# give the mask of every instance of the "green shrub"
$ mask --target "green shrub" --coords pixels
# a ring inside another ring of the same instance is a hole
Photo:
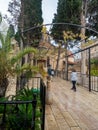
[[[98,70],[91,70],[91,75],[94,76],[98,76]]]
[[[27,108],[26,110],[26,105],[24,104],[15,105],[9,104],[11,105],[7,105],[6,116],[6,123],[7,121],[6,125],[7,129],[12,130],[10,129],[19,130],[30,130],[32,119],[32,104],[28,104]],[[32,101],[34,97],[33,95],[36,95],[36,99],[37,101],[36,105],[35,118],[35,124],[36,130],[41,130],[41,109],[40,94],[39,92],[41,91],[37,89],[29,89],[28,87],[26,88],[25,88],[21,90],[17,93],[17,95],[12,97],[12,101],[18,100],[25,101]],[[1,104],[0,106],[0,116],[2,116],[3,110],[4,107]],[[6,101],[9,99],[5,98],[2,98],[0,101]],[[28,108],[28,112],[27,110]]]

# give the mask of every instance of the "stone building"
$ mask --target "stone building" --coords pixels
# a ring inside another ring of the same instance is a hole
[[[58,48],[54,46],[51,44],[49,43],[51,42],[45,42],[41,41],[39,45],[39,48],[41,52],[43,50],[44,52],[44,56],[39,60],[37,60],[38,65],[40,63],[42,63],[45,68],[47,69],[48,65],[51,65],[52,69],[56,70],[55,69],[57,64],[58,52]],[[59,61],[58,70],[60,71],[65,70],[66,62],[67,58],[65,56],[65,52],[64,48],[61,48],[61,51]],[[67,55],[71,55],[68,57],[68,63],[69,69],[75,64],[75,60],[73,55],[72,52],[67,50]],[[40,55],[41,57],[41,54]]]

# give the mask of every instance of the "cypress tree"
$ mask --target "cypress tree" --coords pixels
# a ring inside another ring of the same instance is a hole
[[[21,9],[21,13],[22,13],[19,18],[20,23],[23,18],[23,30],[25,33],[24,32],[25,41],[26,45],[38,46],[39,41],[41,37],[41,29],[43,28],[39,27],[41,28],[36,28],[36,26],[41,25],[43,23],[42,14],[42,6],[41,8],[42,4],[42,0],[28,0],[30,1],[26,0],[23,1],[21,0],[22,5],[23,5]],[[32,27],[35,27],[35,29],[32,29]],[[23,16],[24,14],[24,18]]]
[[[42,12],[42,0],[12,0],[9,4],[9,9],[8,9],[12,16],[14,20],[15,24],[17,24],[18,29],[19,27],[17,34],[19,34],[19,29],[22,32],[24,32],[22,36],[24,43],[23,42],[24,46],[23,44],[24,47],[28,45],[37,46],[38,46],[39,41],[41,37],[41,26],[40,28],[36,28],[36,26],[41,25],[43,23]],[[32,27],[35,27],[35,29],[32,29]]]
[[[54,22],[57,23],[69,23],[76,24],[80,24],[80,19],[81,5],[81,3],[82,5],[81,0],[59,0],[58,3],[57,10],[57,14],[54,15],[53,24]],[[75,32],[79,31],[79,28],[78,28],[71,26],[70,26],[66,24],[67,25],[61,24],[63,25],[53,25],[52,29],[51,30],[52,34],[55,39],[62,39],[63,41],[63,36],[62,32],[65,30],[67,31],[71,31]]]
[[[88,21],[88,26],[93,29],[97,31],[98,31],[98,0],[90,0],[88,3],[88,11],[87,15]]]

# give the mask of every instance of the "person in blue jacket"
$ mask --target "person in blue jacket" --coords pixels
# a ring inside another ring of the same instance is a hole
[[[48,75],[51,76],[52,75],[51,70],[51,65],[49,65],[48,68]]]

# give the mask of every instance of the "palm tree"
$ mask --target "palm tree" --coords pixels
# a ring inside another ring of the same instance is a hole
[[[7,60],[8,48],[5,46],[8,46],[10,41],[10,40],[7,35],[5,38],[3,34],[1,33],[3,32],[0,32],[0,40],[1,44],[0,53],[0,97],[4,95],[3,93],[5,93],[6,89],[6,88],[8,85],[8,81],[7,76],[9,72],[12,72],[7,70],[11,69],[10,68],[10,64],[8,62],[7,64]],[[2,22],[2,16],[0,13],[0,25]],[[5,44],[6,43],[8,44]],[[9,49],[10,51],[10,48]]]
[[[11,38],[8,32],[6,35],[2,34],[2,32],[0,32],[0,40],[2,47],[0,49],[0,97],[5,96],[5,94],[7,87],[9,83],[8,79],[10,75],[14,75],[15,74],[20,75],[21,73],[32,71],[30,72],[35,71],[37,71],[37,67],[32,66],[28,63],[23,65],[24,66],[20,66],[19,62],[22,58],[25,55],[30,53],[34,53],[32,54],[36,53],[36,50],[33,48],[29,48],[29,47],[22,50],[14,56],[13,55],[11,56],[10,52],[12,49],[11,42]],[[2,17],[0,13],[0,24],[2,21]]]
[[[29,53],[36,53],[36,50],[33,48],[29,48],[29,47],[24,49],[24,50],[19,51],[19,53],[18,53],[14,56],[9,56],[11,55],[9,49],[10,51],[10,47],[9,46],[5,48],[2,44],[2,48],[0,50],[0,96],[4,96],[8,85],[8,77],[11,75],[20,75],[25,72],[25,73],[27,72],[31,72],[29,71],[34,72],[34,71],[36,72],[38,71],[37,67],[32,66],[28,63],[21,66],[20,66],[19,62],[23,56]]]

